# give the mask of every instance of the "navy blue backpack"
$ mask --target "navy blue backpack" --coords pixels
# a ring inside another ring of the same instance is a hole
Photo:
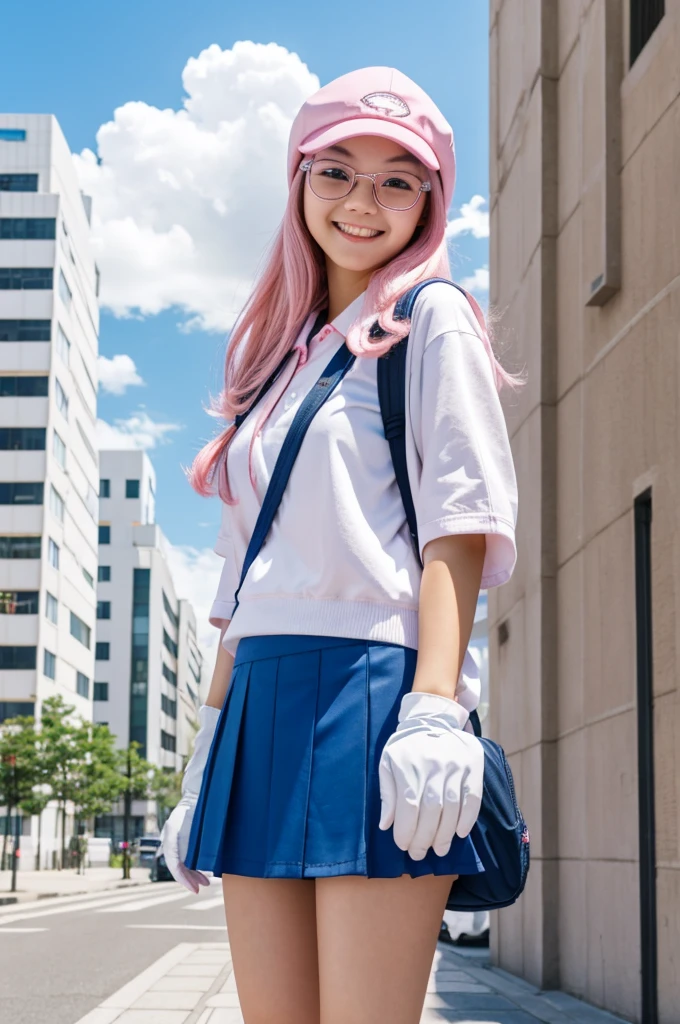
[[[529,834],[517,804],[511,771],[502,748],[492,740],[481,737],[481,727],[477,713],[472,711],[469,721],[484,747],[485,760],[482,808],[471,835],[485,871],[477,874],[459,877],[452,887],[447,905],[448,909],[467,911],[499,909],[516,901],[524,887],[529,866]],[[275,516],[305,434],[314,415],[331,394],[354,363],[355,355],[343,344],[335,354],[297,411],[276,462],[244,560],[239,584],[235,594],[235,613],[241,587],[249,569],[264,543]],[[405,442],[405,371],[408,335],[378,360],[378,392],[386,437],[388,441],[413,543],[419,560],[416,517],[407,474]],[[424,286],[440,279],[432,279],[416,286],[400,298],[395,309],[396,318],[410,318],[417,295]],[[238,427],[271,386],[288,358],[287,354],[244,412],[235,421]],[[308,336],[308,343],[326,321],[322,310]],[[375,337],[381,330],[376,322],[371,332]]]
[[[485,869],[483,873],[460,877],[452,886],[446,909],[461,911],[472,911],[497,909],[513,904],[523,891],[528,873],[530,856],[529,832],[517,803],[512,773],[502,748],[492,740],[482,737],[479,716],[475,710],[470,716],[471,726],[484,747],[485,763],[482,808],[470,835]],[[405,437],[405,390],[408,335],[378,360],[378,390],[385,435],[388,441],[411,536],[417,557],[420,562],[416,515],[407,472]],[[458,288],[446,279],[432,279],[417,285],[400,298],[395,308],[395,319],[410,319],[417,296],[426,285],[441,280]]]

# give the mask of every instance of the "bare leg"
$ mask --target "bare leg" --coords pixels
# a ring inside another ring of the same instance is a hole
[[[288,879],[254,878],[230,874],[222,875],[227,925],[237,987],[245,1024],[319,1024],[319,994],[314,879]]]
[[[426,875],[415,879],[403,874],[400,878],[366,878],[358,875],[316,879],[316,896],[321,1024],[374,1024],[388,1021],[392,1024],[419,1024],[440,926],[451,885],[457,876]]]

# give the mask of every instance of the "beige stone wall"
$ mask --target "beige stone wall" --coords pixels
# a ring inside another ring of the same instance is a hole
[[[666,15],[633,67],[628,66],[628,0],[491,0],[490,49],[491,305],[503,314],[497,340],[509,346],[506,366],[527,371],[527,385],[504,399],[520,486],[519,561],[513,580],[489,596],[492,729],[508,752],[532,835],[532,866],[526,893],[518,905],[495,916],[492,943],[496,962],[544,987],[560,987],[634,1020],[639,1020],[640,982],[637,791],[637,734],[633,501],[650,484],[653,490],[652,542],[660,1020],[665,1024],[680,1021],[680,705],[677,650],[680,634],[674,593],[680,586],[680,436],[678,424],[680,311],[680,0],[666,0]],[[499,646],[497,626],[508,625],[508,639]]]

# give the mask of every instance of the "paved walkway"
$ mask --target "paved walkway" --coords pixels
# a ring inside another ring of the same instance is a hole
[[[96,867],[86,869],[84,874],[78,874],[75,869],[33,871],[25,870],[17,872],[17,889],[15,893],[10,892],[11,882],[11,871],[0,871],[0,904],[4,905],[53,896],[71,895],[144,884],[149,881],[149,867],[135,867],[131,869],[131,876],[129,880],[122,879],[122,868]]]
[[[224,942],[180,943],[141,974],[80,1020],[77,1024],[234,1024],[243,1024],[231,963],[228,943]],[[421,1023],[454,1022],[461,1024],[576,1024],[622,1024],[621,1019],[597,1010],[562,993],[543,993],[514,977],[489,966],[487,950],[456,950],[440,945],[436,953]]]

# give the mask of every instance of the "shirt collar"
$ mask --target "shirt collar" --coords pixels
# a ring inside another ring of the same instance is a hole
[[[365,289],[358,297],[354,300],[332,321],[331,326],[340,334],[345,338],[349,328],[353,322],[360,314],[366,293]]]

